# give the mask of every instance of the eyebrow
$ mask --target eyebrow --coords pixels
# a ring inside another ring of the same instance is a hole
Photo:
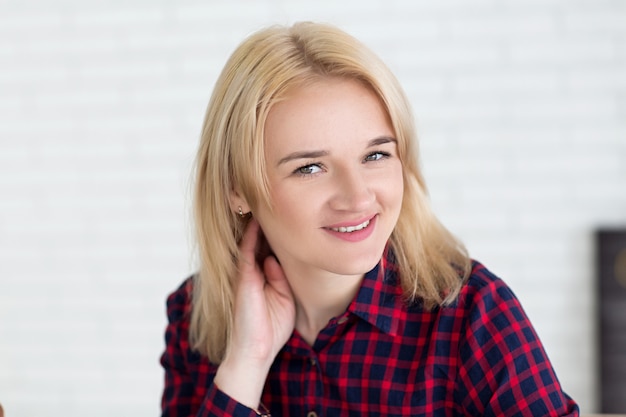
[[[283,164],[293,160],[302,159],[313,159],[329,155],[329,152],[324,150],[319,150],[315,151],[300,151],[294,152],[280,159],[277,165]],[[397,144],[397,140],[395,138],[387,136],[382,136],[373,139],[368,142],[366,148],[369,148],[392,142]]]
[[[319,151],[302,151],[294,152],[280,159],[277,165],[280,165],[293,160],[300,159],[311,159],[318,158],[323,156],[327,156],[330,152],[321,150]]]
[[[392,142],[397,144],[397,140],[395,138],[388,136],[382,136],[376,138],[369,141],[367,147],[368,148]]]

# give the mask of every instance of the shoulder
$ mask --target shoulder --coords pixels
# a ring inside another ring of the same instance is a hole
[[[548,409],[555,415],[564,415],[577,407],[563,392],[543,346],[533,326],[514,293],[505,282],[478,262],[473,262],[471,272],[457,300],[455,314],[463,318],[464,324],[459,327],[458,342],[458,355],[459,361],[458,383],[459,396],[465,399],[462,406],[478,414],[517,415],[546,415]]]
[[[460,306],[469,307],[473,304],[478,303],[485,304],[485,308],[495,303],[496,304],[510,302],[518,303],[517,298],[509,286],[499,277],[486,268],[484,265],[477,261],[472,261],[472,268],[469,276],[460,293],[458,301]]]
[[[168,295],[166,304],[167,306],[167,310],[168,320],[171,322],[188,319],[191,312],[194,276],[192,275],[184,280],[178,287],[177,289]]]
[[[473,260],[471,272],[452,308],[455,309],[455,315],[463,317],[466,323],[466,332],[496,334],[494,333],[525,332],[528,339],[536,339],[531,323],[520,302],[510,287],[501,279],[479,262]]]
[[[183,281],[176,290],[169,294],[167,298],[167,316],[168,322],[165,333],[166,351],[162,358],[162,363],[169,361],[174,361],[178,367],[182,367],[180,360],[185,358],[190,354],[189,345],[189,333],[192,302],[193,275]]]
[[[538,338],[528,317],[519,300],[509,286],[500,278],[494,274],[479,262],[473,261],[471,273],[459,295],[456,305],[456,313],[465,319],[464,334],[466,339],[482,341],[490,340],[494,342],[501,341],[511,349],[513,345],[519,346],[521,341],[528,342],[536,342]],[[478,348],[484,344],[479,343],[473,348]]]

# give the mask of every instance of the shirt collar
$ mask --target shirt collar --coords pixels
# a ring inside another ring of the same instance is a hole
[[[348,308],[348,311],[368,322],[382,331],[392,335],[397,335],[400,320],[406,312],[398,272],[398,268],[391,250],[386,250],[380,262],[370,271],[366,273],[356,297]]]

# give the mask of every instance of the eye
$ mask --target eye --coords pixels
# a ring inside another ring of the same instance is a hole
[[[322,172],[322,169],[319,164],[310,164],[298,168],[293,172],[298,175],[305,176],[317,174],[317,173]]]
[[[387,158],[391,155],[390,154],[386,152],[381,152],[377,151],[377,152],[370,153],[370,154],[366,156],[364,160],[365,162],[376,161]]]

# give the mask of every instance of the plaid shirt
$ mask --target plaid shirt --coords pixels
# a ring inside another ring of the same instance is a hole
[[[397,274],[391,258],[387,255],[376,268],[366,274],[359,292],[344,314],[331,320],[320,333],[313,346],[308,345],[295,331],[278,355],[270,370],[261,400],[274,416],[578,416],[578,406],[562,390],[544,349],[518,300],[506,284],[475,261],[471,274],[454,305],[427,311],[418,305],[408,306],[403,300]],[[167,301],[169,324],[166,331],[166,349],[161,359],[165,372],[165,387],[162,399],[162,416],[257,416],[255,412],[227,396],[212,383],[217,367],[189,348],[188,337],[192,282],[189,278]]]

